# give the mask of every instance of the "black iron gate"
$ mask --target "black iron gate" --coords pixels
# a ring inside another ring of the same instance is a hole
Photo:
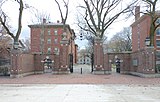
[[[91,57],[91,72],[93,72],[94,66],[94,54],[92,52]]]
[[[71,73],[73,73],[73,54],[71,54],[73,53],[69,54],[69,68]]]

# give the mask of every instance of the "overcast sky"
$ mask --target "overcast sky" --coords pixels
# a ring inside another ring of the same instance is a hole
[[[28,26],[30,24],[32,24],[33,17],[33,13],[31,13],[33,9],[36,9],[41,12],[47,12],[47,14],[50,14],[51,22],[56,22],[57,20],[61,20],[59,11],[57,5],[54,0],[25,0],[25,3],[32,7],[31,9],[25,9],[23,13],[23,18],[22,23],[23,21],[22,29],[22,33],[20,37],[21,38],[29,38],[30,36],[30,30]],[[12,25],[13,28],[16,28],[18,24],[17,25],[18,15],[18,6],[15,2],[14,0],[9,0],[9,2],[5,3],[4,7],[3,5],[3,10],[5,10],[5,11],[10,18],[10,20],[9,24]],[[84,1],[82,0],[70,0],[69,7],[69,13],[67,21],[68,24],[70,24],[71,28],[75,30],[76,34],[78,34],[79,33],[78,28],[75,24],[76,16],[76,11],[77,13],[76,7]],[[107,33],[110,33],[110,35],[114,35],[115,34],[123,29],[123,27],[128,27],[134,22],[134,18],[132,16],[132,18],[126,21],[123,20],[123,21],[120,20],[119,22],[112,24],[108,30],[107,29]],[[85,44],[86,43],[81,43],[83,42],[79,40],[75,41],[77,42],[79,46],[84,46]],[[62,0],[57,0],[60,1]],[[107,36],[110,37],[112,36]]]

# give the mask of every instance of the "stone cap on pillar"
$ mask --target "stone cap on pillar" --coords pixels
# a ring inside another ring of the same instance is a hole
[[[102,43],[102,38],[99,37],[95,37],[94,43]]]

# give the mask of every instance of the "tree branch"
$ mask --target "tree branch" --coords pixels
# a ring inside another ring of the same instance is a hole
[[[65,24],[62,12],[59,2],[56,0],[54,1],[57,3],[61,17],[62,23],[64,23]]]
[[[23,0],[18,1],[18,0],[17,1],[19,4],[20,2],[19,13],[18,26],[18,30],[17,31],[15,40],[18,42],[18,39],[21,33],[22,25],[22,14],[24,6],[23,5]]]
[[[3,11],[2,12],[2,13],[0,17],[0,21],[5,30],[6,30],[7,34],[9,34],[14,40],[15,38],[15,37],[13,33],[11,33],[7,26],[6,21],[7,17]],[[3,15],[3,19],[2,17]]]

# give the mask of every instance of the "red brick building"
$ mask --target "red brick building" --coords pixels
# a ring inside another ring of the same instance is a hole
[[[140,17],[140,7],[137,7],[135,11],[135,22],[131,25],[132,29],[132,51],[134,52],[139,50],[144,49],[145,45],[145,41],[146,37],[149,37],[150,30],[150,26],[151,22],[150,16],[146,15],[144,15]],[[155,32],[154,41],[154,46],[156,50],[160,50],[160,27],[158,27]],[[160,17],[156,22],[156,23],[160,23]]]
[[[47,23],[45,19],[44,19],[42,24],[37,24],[29,25],[31,34],[30,37],[31,35],[31,50],[32,54],[50,54],[59,53],[61,45],[61,43],[60,43],[64,36],[63,33],[64,28],[63,24],[58,22],[56,23]],[[76,62],[76,57],[77,59],[76,55],[77,51],[75,50],[77,46],[76,44],[75,46],[74,38],[75,40],[75,35],[74,30],[70,28],[70,26],[66,24],[65,26],[66,30],[66,38],[68,39],[69,45],[69,51],[67,52],[72,53],[73,53],[74,58],[74,62]]]

